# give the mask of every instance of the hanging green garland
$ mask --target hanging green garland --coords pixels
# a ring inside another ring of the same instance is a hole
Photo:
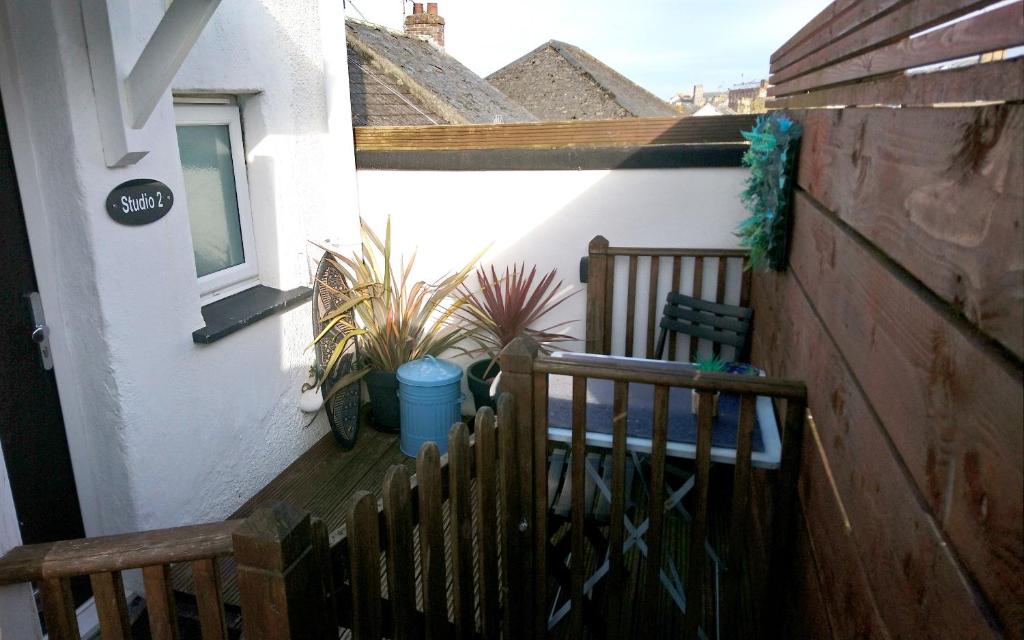
[[[772,112],[758,118],[752,131],[741,133],[751,144],[743,159],[743,164],[751,168],[741,200],[751,216],[740,223],[737,232],[741,245],[751,249],[751,268],[781,270],[785,268],[787,256],[792,202],[792,179],[802,129],[799,124],[780,112]]]

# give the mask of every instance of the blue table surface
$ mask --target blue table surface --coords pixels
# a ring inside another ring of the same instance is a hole
[[[668,408],[668,440],[672,442],[696,444],[696,417],[691,408],[692,396],[690,388],[670,388]],[[627,436],[652,439],[654,389],[652,385],[634,383],[629,385],[627,409]],[[611,380],[588,379],[586,431],[608,434],[612,432],[612,411],[614,384]],[[712,423],[712,447],[735,449],[739,415],[739,396],[722,392],[719,397],[718,412]],[[572,380],[571,376],[551,375],[549,379],[549,394],[548,417],[550,427],[572,429]],[[760,425],[755,417],[752,439],[753,452],[765,451]]]

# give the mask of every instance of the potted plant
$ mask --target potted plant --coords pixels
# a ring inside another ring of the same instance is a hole
[[[711,357],[698,359],[694,366],[698,372],[717,373],[722,373],[727,372],[728,368],[727,364],[718,355],[712,355]],[[694,415],[699,414],[699,406],[701,395],[695,388],[691,392],[691,408]],[[718,412],[719,392],[713,394],[712,416],[717,416]]]
[[[476,273],[478,290],[472,291],[463,284],[461,294],[469,302],[463,308],[462,317],[474,335],[480,351],[486,352],[486,357],[476,361],[467,367],[467,381],[477,408],[485,406],[495,407],[490,390],[500,370],[498,358],[513,339],[523,335],[531,337],[543,352],[548,352],[552,343],[575,340],[572,336],[555,332],[569,322],[558,323],[545,329],[534,329],[533,325],[572,295],[563,295],[562,281],[556,282],[556,269],[538,279],[535,265],[527,275],[524,264],[506,267],[502,278],[492,265],[489,272],[481,266]]]
[[[459,311],[467,302],[460,293],[460,287],[483,252],[458,271],[432,284],[411,279],[416,254],[397,265],[393,264],[390,217],[383,241],[361,220],[362,249],[352,256],[346,256],[327,247],[322,247],[344,276],[348,286],[327,289],[341,300],[314,344],[339,323],[349,338],[359,337],[363,366],[359,373],[366,385],[370,399],[372,423],[379,428],[395,432],[399,427],[399,414],[397,368],[406,362],[430,355],[437,356],[473,336],[473,329],[455,321]],[[348,344],[347,340],[338,345],[325,368],[324,377],[335,367]],[[350,309],[355,319],[347,320],[346,313]]]

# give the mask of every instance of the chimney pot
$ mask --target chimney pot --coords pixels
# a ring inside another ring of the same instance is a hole
[[[444,33],[445,19],[438,15],[437,3],[427,3],[425,13],[423,3],[413,3],[413,14],[405,16],[404,25],[404,30],[407,35],[426,37],[440,47],[444,47]]]

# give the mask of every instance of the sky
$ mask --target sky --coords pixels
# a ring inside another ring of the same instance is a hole
[[[438,0],[438,13],[446,19],[446,51],[481,76],[486,76],[552,38],[578,46],[665,100],[681,91],[689,93],[695,83],[703,84],[705,91],[723,90],[742,82],[751,82],[767,77],[770,54],[827,5],[829,0],[620,0],[524,0],[500,2],[485,0]],[[413,3],[402,0],[346,0],[346,15],[401,29],[404,9],[411,14]]]

